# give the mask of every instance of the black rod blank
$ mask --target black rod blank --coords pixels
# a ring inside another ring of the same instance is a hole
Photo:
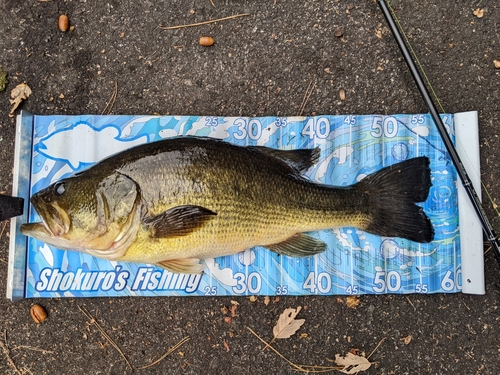
[[[416,84],[429,111],[443,140],[451,159],[455,166],[458,174],[482,225],[483,230],[494,251],[497,260],[500,265],[500,246],[495,234],[483,208],[480,200],[453,144],[439,115],[435,105],[410,54],[399,30],[385,1],[386,0],[378,0],[378,3],[385,17],[395,39],[402,53]]]

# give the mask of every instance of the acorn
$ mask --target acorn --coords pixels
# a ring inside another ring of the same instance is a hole
[[[58,25],[59,29],[63,32],[65,32],[68,30],[69,26],[69,20],[67,16],[63,14],[59,16]]]
[[[34,321],[38,324],[43,322],[47,317],[47,313],[44,307],[40,305],[36,304],[32,306],[30,310],[30,314]]]
[[[199,41],[200,45],[205,46],[205,47],[212,46],[214,43],[214,39],[212,37],[206,36],[202,36]]]

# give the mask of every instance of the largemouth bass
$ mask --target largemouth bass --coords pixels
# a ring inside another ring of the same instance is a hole
[[[241,147],[214,139],[182,137],[141,145],[110,157],[81,172],[57,182],[31,196],[31,202],[43,222],[22,224],[21,232],[61,249],[81,251],[103,259],[156,264],[175,273],[200,273],[203,269],[200,259],[234,254],[259,245],[277,253],[293,257],[309,256],[325,251],[326,243],[303,233],[344,226],[355,227],[381,236],[400,237],[423,243],[432,241],[434,233],[431,221],[416,203],[426,201],[431,186],[429,160],[425,157],[413,158],[385,168],[348,187],[334,187],[315,183],[300,175],[318,161],[319,149],[283,151],[264,147]]]

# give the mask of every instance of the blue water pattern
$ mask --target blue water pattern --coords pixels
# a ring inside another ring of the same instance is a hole
[[[35,116],[32,159],[31,193],[37,192],[55,181],[88,167],[107,156],[142,143],[182,135],[211,137],[242,145],[259,145],[282,149],[321,148],[320,160],[304,175],[318,183],[344,186],[352,184],[386,166],[411,158],[424,155],[431,159],[432,185],[429,197],[423,206],[435,229],[435,240],[429,244],[420,244],[398,238],[383,238],[352,228],[340,228],[310,233],[328,244],[327,252],[308,258],[289,258],[258,247],[235,255],[206,260],[206,272],[202,275],[176,275],[151,265],[114,262],[95,258],[83,253],[59,250],[31,238],[28,242],[26,297],[157,296],[214,295],[324,295],[459,292],[461,288],[461,268],[456,184],[456,172],[429,115],[366,115],[248,118],[242,117],[165,116]],[[441,116],[453,139],[453,115],[446,114]],[[38,220],[36,212],[31,208],[30,221]]]

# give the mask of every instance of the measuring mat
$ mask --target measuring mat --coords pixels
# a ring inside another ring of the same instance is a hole
[[[40,116],[23,112],[18,116],[13,188],[13,195],[25,198],[25,214],[12,220],[9,255],[9,267],[7,297],[11,299],[50,297],[178,296],[202,295],[206,296],[243,295],[329,295],[433,293],[484,293],[483,248],[481,226],[460,185],[452,162],[430,116],[426,114],[370,115],[331,115],[307,117],[244,117],[89,115],[69,116],[64,115]],[[216,138],[239,145],[257,145],[287,150],[319,147],[321,151],[318,162],[303,175],[317,183],[341,186],[350,185],[386,166],[419,156],[427,156],[431,159],[432,185],[427,201],[422,206],[435,228],[435,240],[427,244],[421,244],[398,238],[379,237],[354,228],[340,228],[308,233],[328,244],[326,252],[306,258],[291,258],[257,247],[235,255],[203,260],[206,266],[204,274],[175,274],[152,265],[109,261],[78,252],[60,250],[20,233],[21,223],[41,221],[27,198],[57,180],[74,174],[113,154],[141,144],[184,135]],[[441,115],[443,120],[471,176],[479,176],[479,161],[477,112]]]

